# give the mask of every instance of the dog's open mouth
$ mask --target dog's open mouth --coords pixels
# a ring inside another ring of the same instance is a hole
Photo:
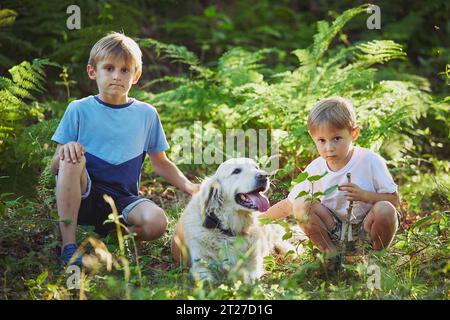
[[[234,197],[237,203],[242,206],[253,210],[257,210],[261,212],[267,211],[269,209],[270,205],[268,198],[262,193],[265,188],[261,187],[257,189],[248,193],[239,193]]]

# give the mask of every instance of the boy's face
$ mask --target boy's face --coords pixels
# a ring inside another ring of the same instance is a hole
[[[87,66],[87,71],[89,78],[96,81],[99,91],[100,97],[106,102],[110,102],[116,104],[126,103],[128,98],[128,93],[132,85],[137,83],[142,72],[136,72],[134,67],[131,67],[124,59],[116,58],[107,58],[98,62],[96,68],[90,65]]]
[[[315,143],[320,156],[324,158],[331,169],[335,171],[341,169],[347,164],[351,157],[351,149],[352,143],[356,140],[359,135],[360,129],[357,127],[351,131],[347,129],[338,129],[331,125],[324,124],[313,129],[310,134]]]

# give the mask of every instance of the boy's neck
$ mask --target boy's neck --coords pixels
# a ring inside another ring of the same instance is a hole
[[[128,95],[119,96],[115,96],[99,93],[98,96],[99,99],[104,102],[109,104],[116,105],[122,105],[128,103],[129,100]]]
[[[334,164],[330,164],[327,160],[327,165],[330,170],[334,172],[336,172],[340,170],[346,166],[352,158],[355,148],[354,146],[351,146],[348,153],[346,158],[340,163],[336,165]]]

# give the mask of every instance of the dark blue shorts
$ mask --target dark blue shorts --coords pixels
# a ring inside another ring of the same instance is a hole
[[[82,225],[95,226],[95,232],[103,236],[115,229],[115,224],[111,222],[103,223],[112,212],[111,206],[104,200],[103,195],[106,193],[93,183],[89,175],[86,170],[88,184],[86,192],[82,194],[80,208],[78,214],[78,219],[77,224]],[[128,216],[132,209],[141,202],[147,201],[154,202],[149,199],[133,195],[114,196],[110,195],[114,202],[117,209],[117,213],[123,217],[119,219],[125,226],[129,226],[128,220]]]

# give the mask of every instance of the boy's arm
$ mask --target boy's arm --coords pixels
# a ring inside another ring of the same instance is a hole
[[[399,195],[397,192],[393,193],[377,193],[366,191],[366,195],[365,197],[366,201],[363,202],[365,202],[373,204],[380,201],[388,201],[392,203],[395,207],[399,207],[400,203]]]
[[[149,154],[151,162],[155,172],[166,180],[171,184],[177,188],[192,195],[199,190],[199,185],[191,183],[177,167],[173,162],[169,160],[164,152],[157,152]]]
[[[260,218],[270,218],[274,220],[275,220],[286,217],[287,216],[292,212],[292,204],[290,200],[289,199],[285,199],[280,201],[271,207],[265,212],[257,217]]]
[[[399,194],[397,192],[391,193],[377,193],[364,190],[355,184],[351,183],[345,183],[340,185],[338,189],[345,192],[345,196],[348,201],[361,201],[367,203],[373,204],[380,201],[388,201],[392,203],[397,208],[400,204]]]

